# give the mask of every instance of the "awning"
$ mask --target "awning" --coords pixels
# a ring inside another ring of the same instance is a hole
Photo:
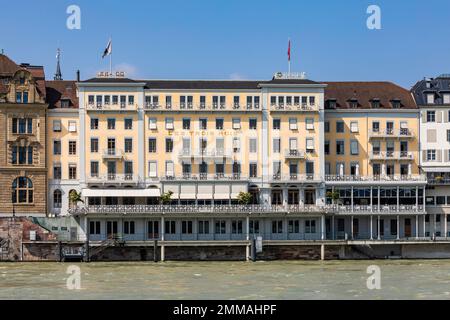
[[[180,195],[180,199],[196,199],[196,188],[195,184],[182,184],[181,187]]]
[[[172,200],[175,200],[179,198],[179,185],[177,184],[171,184],[167,185],[165,184],[163,189],[164,191],[164,193],[166,193],[170,191],[173,193],[171,197]]]
[[[422,168],[425,173],[429,172],[431,173],[450,172],[450,167],[422,167]]]
[[[230,198],[230,192],[229,185],[227,184],[216,184],[215,186],[214,199],[219,200],[225,200]]]
[[[245,184],[233,184],[232,187],[231,197],[232,199],[236,199],[238,196],[240,192],[247,192],[247,185]]]
[[[213,199],[213,185],[211,184],[204,184],[200,183],[199,185],[198,183],[197,199]]]
[[[160,197],[160,190],[156,188],[142,189],[133,189],[82,189],[82,197]]]

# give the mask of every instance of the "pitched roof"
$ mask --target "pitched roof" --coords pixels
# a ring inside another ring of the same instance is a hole
[[[69,108],[77,108],[79,107],[77,95],[76,81],[54,80],[56,81],[46,81],[46,87],[47,97],[46,101],[49,105],[49,109],[62,108],[61,100],[69,100]]]
[[[3,54],[0,54],[0,76],[12,76],[19,68],[19,66],[7,56]]]
[[[443,97],[443,93],[450,93],[450,75],[442,75],[434,79],[424,79],[416,83],[411,90],[411,91],[415,98],[418,105],[427,105],[427,99],[426,95],[429,93],[435,93],[435,98],[434,105],[444,104]]]
[[[357,109],[372,109],[372,100],[379,100],[380,104],[380,109],[393,109],[392,100],[399,100],[401,104],[400,109],[417,109],[417,106],[410,92],[407,90],[391,82],[322,82],[328,86],[325,89],[325,96],[326,108],[330,100],[336,100],[336,109],[352,109],[349,103],[350,100],[356,100],[358,103]]]

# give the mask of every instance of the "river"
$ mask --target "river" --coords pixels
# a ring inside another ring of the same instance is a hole
[[[248,262],[191,262],[139,263],[99,263],[75,264],[80,272],[80,289],[71,290],[67,289],[67,268],[72,264],[54,263],[0,263],[0,299],[352,299],[450,299],[450,261],[423,260],[419,261],[405,260],[396,261],[342,261],[308,262],[302,261]],[[372,265],[378,266],[381,273],[381,289],[368,290],[367,285],[367,268]]]

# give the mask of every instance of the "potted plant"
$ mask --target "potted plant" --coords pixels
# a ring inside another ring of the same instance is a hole
[[[326,195],[329,198],[331,198],[332,202],[333,205],[337,204],[339,200],[340,196],[338,191],[328,191]]]
[[[172,191],[167,191],[169,192],[163,193],[160,197],[160,204],[165,205],[166,205],[170,204],[171,200],[171,195],[172,197],[173,193]]]
[[[250,204],[252,200],[252,196],[251,193],[247,192],[240,192],[238,195],[237,199],[239,204],[242,205],[248,205]]]
[[[76,207],[77,206],[79,202],[84,203],[83,199],[82,198],[81,192],[78,192],[74,190],[73,190],[69,192],[69,202],[72,207]]]

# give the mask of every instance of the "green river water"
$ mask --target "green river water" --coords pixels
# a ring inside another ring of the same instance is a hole
[[[101,263],[75,264],[81,271],[81,290],[69,290],[66,285],[69,274],[65,273],[70,264],[56,263],[0,263],[0,299],[236,299],[431,299],[450,299],[450,260],[424,260],[418,261],[406,260],[396,261],[343,261],[307,262],[301,261],[251,262],[215,262],[115,263]],[[381,290],[371,290],[367,289],[367,266],[378,265],[381,271]]]

